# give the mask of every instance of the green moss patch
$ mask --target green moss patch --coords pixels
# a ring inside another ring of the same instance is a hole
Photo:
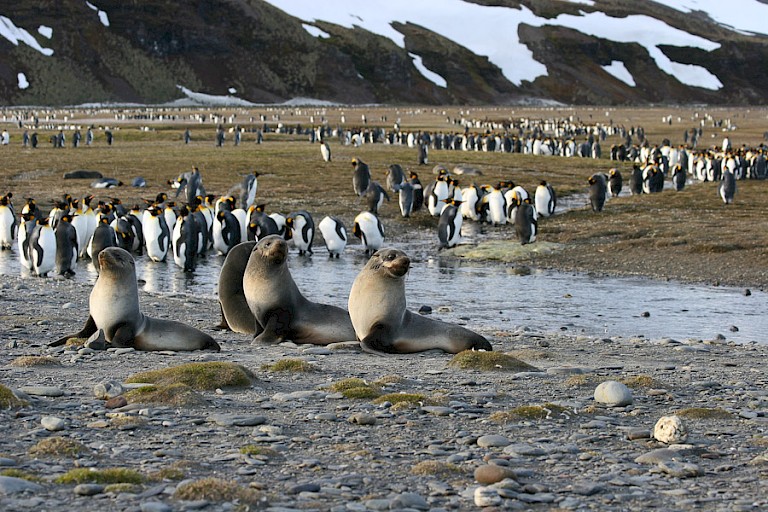
[[[389,394],[381,395],[372,402],[375,404],[380,404],[385,402],[389,402],[394,405],[401,404],[419,405],[417,404],[433,405],[432,401],[427,399],[425,395],[418,393],[391,393]]]
[[[261,498],[260,494],[254,490],[242,487],[234,481],[230,481],[217,478],[205,478],[180,485],[176,490],[173,496],[175,499],[189,501],[197,501],[204,500],[216,503],[219,502],[225,502],[238,501],[245,504],[255,504],[259,502]]]
[[[275,457],[279,455],[279,452],[271,448],[259,445],[249,444],[251,445],[246,445],[240,448],[239,452],[244,455],[253,456]]]
[[[467,350],[455,355],[448,364],[452,367],[456,367],[462,369],[472,369],[484,371],[510,371],[514,372],[535,371],[539,371],[539,369],[520,360],[512,356],[497,352],[483,352]]]
[[[489,418],[492,421],[503,424],[521,420],[536,420],[553,419],[559,417],[565,413],[570,415],[573,413],[569,408],[550,403],[540,405],[526,405],[517,407],[507,411],[500,411],[492,414]]]
[[[262,370],[273,372],[295,372],[299,373],[304,372],[311,372],[316,371],[316,367],[308,362],[300,359],[289,359],[280,360],[272,364],[265,364],[261,366]]]
[[[10,477],[17,478],[37,483],[44,481],[42,478],[36,475],[29,473],[17,468],[11,468],[0,471],[0,476]]]
[[[42,456],[61,457],[75,457],[83,453],[87,453],[88,449],[82,444],[77,441],[70,439],[56,436],[43,439],[27,451],[30,455],[38,457]]]
[[[652,377],[648,375],[639,375],[622,379],[619,381],[627,386],[627,387],[636,389],[639,388],[654,388],[665,387],[661,383]]]
[[[440,478],[446,478],[463,474],[462,468],[454,464],[440,461],[422,461],[411,468],[411,473],[415,475],[428,476],[434,476]]]
[[[25,407],[29,404],[27,402],[16,397],[9,388],[0,384],[0,409],[15,409]]]
[[[188,385],[183,383],[174,383],[176,384],[146,386],[134,389],[127,392],[123,395],[129,403],[141,403],[158,404],[179,407],[201,406],[207,403],[204,397],[198,393]]]
[[[358,378],[348,378],[330,385],[329,389],[334,392],[340,392],[345,398],[352,399],[370,399],[378,397],[381,395],[380,389],[376,386]]]
[[[59,484],[79,484],[86,483],[109,484],[139,484],[143,483],[145,479],[143,475],[133,470],[124,468],[109,468],[103,469],[81,468],[75,468],[56,478],[55,482]]]
[[[254,376],[250,371],[241,365],[225,362],[205,362],[201,363],[190,363],[178,366],[135,374],[125,380],[129,383],[149,383],[161,386],[182,383],[195,390],[212,390],[225,387],[245,387],[250,386]]]

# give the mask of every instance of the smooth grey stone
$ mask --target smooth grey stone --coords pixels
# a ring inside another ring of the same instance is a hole
[[[306,354],[315,355],[330,355],[334,352],[325,347],[312,347],[303,350],[302,353]]]
[[[418,494],[414,493],[404,493],[395,497],[390,504],[390,509],[408,509],[427,510],[430,508],[426,500]]]
[[[703,473],[699,467],[694,464],[667,460],[658,462],[658,467],[665,473],[678,478],[687,478],[701,476]]]
[[[321,485],[314,483],[302,483],[304,484],[299,484],[289,488],[288,491],[289,494],[298,494],[303,492],[307,492],[316,493],[321,491]]]
[[[156,501],[151,501],[140,504],[140,508],[141,512],[172,512],[173,508],[169,505],[162,502]]]
[[[74,493],[81,496],[93,496],[104,492],[104,486],[99,484],[90,484],[86,483],[77,485],[74,489]]]
[[[96,398],[106,400],[123,394],[125,390],[122,384],[116,381],[104,381],[95,385],[93,389],[93,393]]]
[[[546,369],[546,373],[550,375],[564,375],[577,374],[581,374],[585,373],[584,369],[576,367],[551,367]]]
[[[377,421],[376,417],[370,414],[364,413],[356,413],[349,417],[347,421],[350,423],[361,425],[375,425]]]
[[[281,392],[277,393],[271,397],[271,400],[278,402],[288,402],[302,400],[314,400],[326,397],[324,392],[311,390],[310,390],[308,391],[298,391],[285,393]]]
[[[0,467],[9,467],[16,466],[17,462],[13,459],[2,457],[0,457]]]
[[[456,412],[453,408],[449,407],[435,406],[422,406],[421,410],[427,413],[432,414],[438,416],[447,416]]]
[[[19,478],[4,476],[0,476],[0,495],[8,495],[27,491],[36,492],[41,491],[43,487],[35,483]]]
[[[234,426],[244,427],[261,425],[267,422],[267,417],[256,415],[246,415],[224,414],[214,414],[209,417],[208,420],[218,425],[227,427]]]
[[[475,489],[473,498],[476,506],[481,507],[494,507],[500,505],[502,502],[502,498],[496,489],[489,487],[479,487]]]
[[[137,351],[133,348],[131,347],[128,347],[124,348],[118,348],[113,350],[113,354],[117,356],[126,354],[131,353]]]
[[[64,391],[58,387],[52,386],[24,386],[19,388],[19,390],[28,395],[36,396],[55,397],[59,397],[64,395]]]
[[[633,403],[632,393],[626,385],[616,381],[605,381],[598,385],[594,392],[594,399],[596,402],[610,406],[616,406],[616,407],[629,405]]]
[[[680,452],[667,448],[660,448],[646,453],[636,457],[634,461],[639,464],[657,464],[661,462],[672,460],[680,456]]]
[[[514,444],[511,444],[502,449],[505,454],[521,456],[539,456],[546,455],[547,452],[544,449],[537,447],[524,443],[518,443]]]
[[[484,448],[491,447],[504,447],[510,445],[511,441],[507,438],[503,436],[499,435],[485,435],[477,438],[477,445]]]
[[[57,417],[51,416],[43,416],[41,419],[41,424],[46,430],[53,431],[60,431],[65,429],[67,425],[65,420]]]

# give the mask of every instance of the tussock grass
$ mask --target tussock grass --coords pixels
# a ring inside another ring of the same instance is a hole
[[[31,456],[40,457],[75,457],[81,454],[88,452],[88,449],[81,443],[72,439],[56,436],[43,439],[29,449],[28,452]]]
[[[78,484],[87,483],[110,484],[118,484],[122,483],[133,484],[140,484],[145,481],[145,477],[133,470],[125,468],[108,468],[104,469],[82,468],[75,468],[56,478],[55,482],[59,484]]]
[[[135,374],[125,380],[129,383],[148,383],[167,386],[173,384],[184,384],[194,390],[211,390],[224,387],[246,387],[250,385],[254,376],[250,371],[241,365],[225,362],[205,362],[201,363],[193,363]]]
[[[509,355],[497,352],[483,352],[467,350],[454,355],[448,364],[452,367],[456,367],[462,369],[472,369],[484,371],[510,371],[514,372],[535,371],[539,371],[537,368]]]
[[[11,366],[20,367],[43,367],[60,366],[61,364],[59,360],[50,356],[22,356],[13,360],[10,364]]]

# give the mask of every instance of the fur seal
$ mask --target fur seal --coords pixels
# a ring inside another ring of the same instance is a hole
[[[311,302],[303,296],[294,281],[287,266],[288,243],[278,235],[270,235],[258,241],[251,251],[243,277],[243,287],[247,304],[257,323],[255,342],[273,343],[291,340],[297,343],[324,345],[336,342],[355,340],[355,331],[347,311],[334,306]]]
[[[243,278],[251,252],[256,245],[255,241],[241,242],[230,250],[225,259],[220,272],[218,284],[218,298],[221,306],[222,320],[216,328],[234,331],[239,333],[255,335],[257,326],[256,320],[247,303],[243,286]]]
[[[117,247],[108,247],[101,251],[98,256],[101,271],[89,298],[89,316],[84,328],[76,334],[63,337],[48,346],[58,346],[63,344],[71,337],[89,337],[100,329],[104,332],[106,340],[114,347],[132,347],[137,350],[148,351],[168,350],[177,351],[206,350],[220,350],[219,345],[208,335],[183,323],[168,320],[151,318],[142,314],[139,308],[139,301],[134,259],[128,251]]]
[[[363,349],[375,353],[411,353],[441,348],[444,352],[455,353],[470,349],[492,350],[492,346],[486,338],[465,328],[414,314],[406,309],[405,276],[410,267],[410,260],[404,252],[390,248],[383,248],[374,253],[353,283],[349,298],[348,309],[355,331]]]

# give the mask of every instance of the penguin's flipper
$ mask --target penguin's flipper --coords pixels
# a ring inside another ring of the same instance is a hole
[[[391,332],[389,327],[382,324],[376,324],[371,330],[365,338],[360,341],[360,344],[363,351],[374,354],[381,355],[388,355],[393,353],[397,353],[393,346]]]
[[[133,325],[129,324],[120,324],[114,332],[110,343],[112,347],[125,348],[134,347],[134,342],[136,335],[136,331]]]
[[[74,334],[68,335],[48,344],[49,347],[54,347],[63,345],[71,338],[88,338],[96,332],[97,328],[95,322],[90,314],[82,330]]]

